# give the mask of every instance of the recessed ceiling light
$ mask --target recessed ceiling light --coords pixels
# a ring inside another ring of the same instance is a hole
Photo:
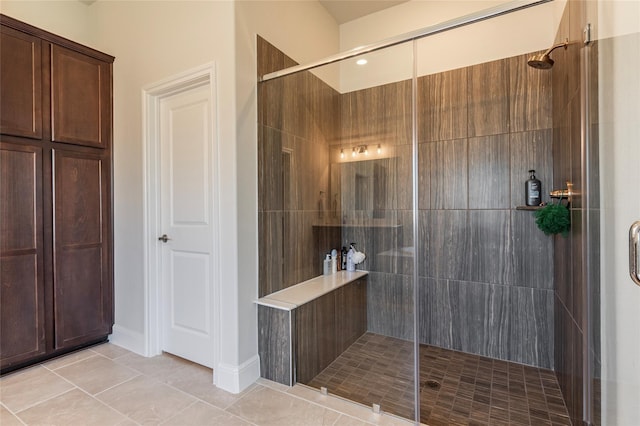
[[[356,62],[356,64],[360,65],[364,65],[367,64],[368,61],[366,59],[362,58],[363,59],[358,59]]]

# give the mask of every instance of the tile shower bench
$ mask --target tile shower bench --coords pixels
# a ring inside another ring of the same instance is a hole
[[[267,379],[291,386],[298,382],[307,383],[331,363],[366,331],[367,312],[366,307],[366,271],[340,271],[335,274],[317,277],[260,298],[256,302],[258,306],[259,349],[261,376]]]

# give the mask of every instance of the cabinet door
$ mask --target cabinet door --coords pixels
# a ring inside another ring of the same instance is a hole
[[[56,45],[51,45],[51,91],[52,113],[52,141],[105,148],[110,145],[111,131],[111,64],[96,59]]]
[[[42,138],[42,96],[41,41],[37,38],[14,29],[2,26],[0,32],[0,132],[4,134],[38,139]]]
[[[30,146],[5,143],[0,143],[0,363],[2,369],[45,353],[45,329],[43,251],[42,199],[42,153],[40,148]]]
[[[110,264],[110,225],[109,160],[101,156],[60,150],[53,150],[54,230],[54,312],[56,348],[70,347],[103,337],[111,332],[112,320],[112,284]]]

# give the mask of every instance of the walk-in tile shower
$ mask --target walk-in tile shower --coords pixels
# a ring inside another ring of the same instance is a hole
[[[272,74],[297,64],[265,39],[258,39],[259,104],[259,297],[264,297],[322,275],[325,254],[354,245],[367,256],[357,269],[366,270],[366,294],[358,293],[366,305],[366,325],[347,348],[328,337],[314,342],[317,358],[301,360],[306,335],[317,330],[336,330],[356,307],[348,302],[357,297],[320,294],[323,301],[304,311],[291,307],[284,323],[288,336],[291,383],[302,383],[397,415],[431,424],[569,424],[582,416],[583,396],[576,392],[575,373],[584,361],[560,355],[582,346],[582,337],[570,331],[578,301],[567,311],[567,296],[557,292],[566,278],[566,268],[579,268],[561,262],[583,229],[573,230],[575,239],[546,235],[535,225],[535,207],[525,207],[525,182],[533,168],[543,187],[542,202],[550,204],[549,191],[572,181],[580,187],[581,166],[566,167],[573,150],[580,149],[579,116],[565,112],[580,105],[572,78],[580,82],[578,48],[554,49],[555,68],[527,66],[533,54],[541,61],[546,50],[528,51],[515,47],[515,54],[496,53],[482,40],[470,40],[463,50],[451,45],[451,33],[470,30],[465,26],[285,75]],[[267,347],[272,336],[261,332],[262,374],[270,378]],[[460,58],[472,50],[483,50],[482,60]],[[574,221],[580,224],[580,211],[560,199],[572,212]],[[561,26],[556,37],[561,44],[567,37]],[[500,33],[500,19],[493,18],[496,33]],[[563,22],[568,21],[572,10],[568,5]]]

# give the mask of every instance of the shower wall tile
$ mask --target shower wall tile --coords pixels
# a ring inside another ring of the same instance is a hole
[[[412,141],[411,80],[372,87],[343,95],[344,99],[341,104],[342,140],[351,146],[355,145],[377,143],[383,142],[387,144],[406,144]]]
[[[471,138],[468,142],[469,146],[468,163],[469,172],[469,209],[492,209],[509,208],[510,202],[510,161],[509,138],[508,134]]]
[[[472,268],[471,252],[472,248],[472,239],[468,219],[471,212],[464,210],[433,210],[425,217],[428,221],[428,241],[422,241],[427,244],[427,261],[425,262],[426,270],[420,271],[420,275],[436,278],[456,279],[460,280],[469,279]]]
[[[291,330],[290,312],[263,306],[258,306],[258,321],[259,327],[258,344],[260,359],[260,369],[261,377],[280,383],[288,385],[293,385],[292,377]]]
[[[453,298],[450,292],[449,281],[445,280],[421,277],[419,283],[419,305],[421,309],[419,313],[419,335],[420,343],[433,345],[446,348],[454,349],[453,340],[453,313],[457,310],[458,302],[457,298]]]
[[[471,266],[467,278],[473,281],[488,283],[511,284],[514,276],[511,258],[512,249],[510,227],[510,212],[506,210],[471,210],[469,214],[469,232],[464,236],[470,240],[471,250]]]
[[[418,79],[417,114],[419,118],[418,123],[418,142],[447,140],[467,138],[467,85],[468,81],[467,68],[453,70],[425,76]]]
[[[571,273],[572,302],[570,304],[571,308],[569,312],[577,321],[578,326],[583,332],[583,325],[582,321],[584,308],[584,300],[586,288],[586,278],[583,273],[583,238],[586,238],[586,229],[583,228],[585,211],[581,209],[571,209],[571,228],[570,235],[572,261],[570,265]]]
[[[553,237],[546,235],[536,227],[534,213],[511,210],[511,219],[512,254],[514,269],[514,286],[554,290],[553,273]]]
[[[570,164],[570,174],[566,180],[572,181],[574,191],[579,195],[572,198],[571,208],[582,208],[582,196],[583,192],[582,183],[582,155],[583,151],[582,147],[581,100],[580,94],[576,93],[569,101],[569,115],[570,119],[569,128],[569,136]]]
[[[283,186],[283,147],[288,143],[285,141],[291,137],[275,129],[260,125],[262,138],[259,142],[259,169],[261,173],[259,185],[259,208],[263,211],[274,211],[283,209],[283,194],[286,190]]]
[[[283,271],[284,255],[283,236],[284,212],[258,212],[259,250],[259,286],[258,297],[262,297],[269,294],[284,288],[284,278]]]
[[[396,184],[394,190],[396,194],[397,202],[396,208],[399,210],[409,210],[413,208],[413,194],[412,189],[413,185],[413,147],[408,143],[403,145],[397,145],[395,150],[397,169]],[[419,189],[421,196],[419,199],[420,206],[428,205],[428,188],[430,179],[428,173],[419,173]],[[428,161],[428,158],[420,158],[419,161],[423,159]],[[427,198],[425,203],[423,197]],[[422,170],[420,163],[419,170]]]
[[[429,168],[430,176],[430,186],[431,190],[430,199],[431,209],[464,209],[468,208],[467,192],[468,188],[467,139],[457,139],[459,140],[443,141],[429,144],[431,164]]]
[[[553,292],[549,291],[463,281],[421,279],[420,303],[428,308],[421,312],[420,322],[421,326],[420,335],[421,343],[444,347],[485,356],[549,368],[553,368],[553,342],[547,338],[552,335],[553,325]]]
[[[526,205],[525,183],[529,176],[528,170],[532,169],[536,171],[536,177],[541,181],[542,189],[542,201],[546,203],[550,202],[549,192],[554,189],[553,180],[553,168],[552,141],[553,131],[550,129],[536,131],[511,133],[510,138],[511,162],[511,208]]]
[[[413,286],[411,277],[404,275],[370,272],[368,276],[367,301],[367,331],[408,340],[413,338]]]
[[[429,209],[431,208],[431,174],[430,170],[432,162],[431,156],[432,154],[432,149],[431,144],[425,143],[420,143],[418,149],[418,208],[422,210]]]
[[[582,422],[583,404],[583,376],[582,367],[584,359],[583,352],[583,342],[584,336],[577,327],[572,317],[558,298],[555,298],[555,313],[556,317],[555,326],[555,368],[556,375],[571,419],[574,424],[578,424]]]
[[[468,137],[491,135],[509,132],[509,76],[508,61],[505,59],[476,65],[468,68],[468,87],[467,96],[468,102]]]
[[[285,68],[285,54],[276,48],[262,37],[258,36],[256,37],[257,55],[257,76],[262,76],[269,73],[281,70]]]
[[[550,70],[539,70],[528,66],[527,61],[530,56],[544,52],[535,52],[531,54],[516,56],[508,59],[509,63],[510,93],[510,131],[514,132],[547,129],[552,127],[552,83]]]
[[[528,289],[520,287],[510,287],[509,308],[509,332],[508,341],[516,344],[510,344],[508,358],[525,364],[540,366],[544,368],[553,369],[554,365],[553,347],[554,343],[552,338],[554,329],[553,316],[553,291],[549,290]]]
[[[420,280],[420,305],[427,307],[420,314],[420,342],[481,355],[549,368],[553,368],[553,303],[553,293],[549,291],[463,281],[424,279]]]

